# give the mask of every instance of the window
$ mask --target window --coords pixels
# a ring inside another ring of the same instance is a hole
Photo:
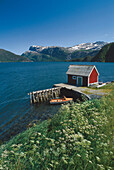
[[[76,76],[72,76],[72,79],[75,80],[76,80]]]

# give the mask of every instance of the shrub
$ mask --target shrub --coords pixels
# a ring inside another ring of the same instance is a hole
[[[45,121],[39,125],[33,127],[9,141],[7,144],[1,146],[0,155],[1,159],[0,164],[1,162],[0,169],[35,169],[79,169],[77,170],[85,169],[112,169],[112,158],[113,154],[112,149],[112,129],[113,121],[112,123],[113,101],[113,95],[109,95],[111,96],[104,97],[99,100],[98,99],[84,102],[79,104],[75,103],[62,106],[58,114],[57,114],[50,120]]]

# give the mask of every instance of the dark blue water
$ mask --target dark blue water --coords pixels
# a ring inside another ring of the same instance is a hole
[[[21,125],[20,129],[24,129],[25,125],[26,124],[35,119],[44,119],[53,114],[57,112],[58,106],[56,107],[51,106],[47,105],[30,105],[29,97],[27,93],[38,90],[43,89],[50,88],[56,83],[66,83],[67,81],[66,72],[70,64],[86,64],[91,65],[95,64],[100,74],[99,79],[99,81],[104,81],[102,82],[110,81],[114,80],[114,63],[90,63],[65,62],[41,62],[39,63],[0,63],[0,134],[5,134],[9,133],[8,129],[13,128],[14,131],[18,131],[17,125],[19,127],[21,123]]]

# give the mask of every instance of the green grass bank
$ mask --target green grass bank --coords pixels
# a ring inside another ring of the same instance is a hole
[[[61,170],[65,169],[88,170],[92,169],[95,170],[102,170],[106,169],[108,170],[113,169],[113,164],[112,160],[113,156],[112,144],[113,134],[113,121],[114,99],[114,90],[112,90],[110,95],[102,97],[100,100],[96,99],[82,103],[74,103],[70,105],[63,105],[57,114],[51,119],[45,121],[40,124],[38,124],[13,138],[8,142],[0,146],[0,169],[9,170],[37,170],[43,169],[49,170],[54,169]],[[111,89],[114,89],[114,84],[113,84]],[[107,85],[107,87],[111,85]]]

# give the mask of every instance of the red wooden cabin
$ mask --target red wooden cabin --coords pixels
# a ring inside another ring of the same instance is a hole
[[[95,65],[70,65],[68,70],[66,74],[68,75],[68,84],[71,84],[77,86],[91,86],[89,85],[94,84],[98,83],[98,79],[99,73]]]

